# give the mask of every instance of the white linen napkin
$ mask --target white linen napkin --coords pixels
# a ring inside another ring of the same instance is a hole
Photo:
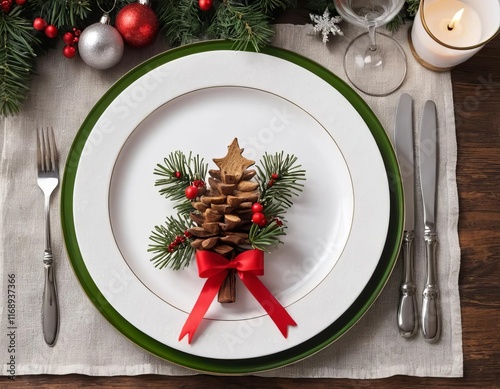
[[[29,96],[20,115],[0,119],[0,281],[2,293],[0,321],[4,334],[9,329],[13,335],[0,337],[0,352],[5,363],[14,354],[16,375],[46,373],[50,374],[123,375],[152,374],[187,375],[195,372],[169,363],[142,350],[123,336],[101,316],[80,287],[65,252],[59,220],[59,189],[55,194],[52,211],[53,243],[61,312],[61,327],[58,342],[54,348],[47,347],[43,340],[40,317],[43,279],[43,218],[42,195],[36,183],[35,127],[52,125],[57,135],[59,152],[63,163],[75,134],[91,108],[116,80],[134,66],[154,55],[167,49],[160,41],[155,46],[140,50],[126,50],[123,60],[115,68],[105,71],[92,69],[79,60],[67,60],[57,51],[39,59],[38,76],[33,79]],[[415,127],[419,127],[421,113],[426,99],[434,99],[438,108],[439,132],[438,223],[438,272],[441,297],[443,334],[439,343],[430,345],[420,335],[409,341],[400,337],[396,325],[396,313],[402,266],[398,263],[383,292],[373,306],[354,328],[332,345],[301,362],[259,375],[282,377],[323,377],[378,378],[399,374],[419,376],[458,377],[463,375],[462,338],[458,284],[460,253],[457,229],[458,217],[458,199],[455,170],[457,154],[451,81],[449,72],[436,73],[426,70],[415,61],[408,47],[406,25],[396,35],[408,57],[408,73],[403,87],[388,97],[379,98],[361,95],[379,118],[392,139],[394,116],[399,97],[404,91],[414,97]],[[342,59],[346,44],[361,31],[343,22],[344,37],[332,37],[327,45],[322,44],[321,37],[310,35],[311,26],[277,25],[274,45],[294,51],[316,61],[345,80]],[[420,295],[424,276],[423,225],[420,197],[417,197],[415,274]],[[16,291],[14,320],[9,325],[9,304],[6,293],[8,282],[14,278]],[[1,375],[11,375],[9,364],[2,363]]]

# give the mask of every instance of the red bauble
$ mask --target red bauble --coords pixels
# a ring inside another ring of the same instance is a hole
[[[47,23],[43,18],[39,17],[38,17],[34,19],[33,26],[36,30],[41,31],[45,30],[46,26],[47,28]]]
[[[76,54],[76,48],[72,45],[65,45],[63,49],[63,55],[67,58],[73,58]]]
[[[213,4],[213,0],[199,0],[199,6],[200,10],[204,11],[208,11],[212,8]]]
[[[251,209],[253,214],[254,213],[262,213],[264,208],[262,204],[257,202],[255,203],[253,203]]]
[[[195,199],[198,195],[198,189],[196,186],[192,185],[190,186],[188,186],[185,190],[186,197],[191,200]]]
[[[130,46],[135,47],[144,47],[152,43],[158,34],[159,26],[158,18],[154,12],[148,5],[137,3],[131,3],[122,8],[116,17],[115,26],[122,36],[125,43]]]
[[[55,38],[58,34],[58,30],[56,26],[52,25],[48,25],[45,29],[44,31],[46,36],[50,38]]]

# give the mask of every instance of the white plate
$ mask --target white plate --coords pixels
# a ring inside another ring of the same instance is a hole
[[[271,55],[217,49],[183,56],[143,71],[144,75],[98,104],[103,112],[92,112],[82,129],[91,133],[78,136],[72,149],[79,161],[69,160],[66,174],[74,176],[71,226],[75,231],[78,253],[96,288],[125,322],[166,347],[194,356],[227,360],[256,358],[279,353],[304,343],[327,328],[346,312],[366,286],[379,262],[387,238],[390,210],[390,197],[387,175],[379,148],[364,120],[347,99],[322,78],[294,63]],[[210,159],[224,156],[234,136],[245,149],[244,156],[257,161],[265,151],[295,154],[306,171],[306,188],[287,213],[288,227],[284,243],[265,258],[265,274],[261,279],[286,308],[298,325],[290,328],[287,340],[241,283],[237,285],[237,303],[221,305],[214,301],[192,344],[178,340],[179,333],[204,283],[197,275],[195,262],[186,270],[156,269],[149,261],[151,256],[147,251],[151,229],[173,213],[173,204],[159,195],[152,169],[173,150],[198,153],[213,167]],[[201,67],[206,77],[196,77]]]

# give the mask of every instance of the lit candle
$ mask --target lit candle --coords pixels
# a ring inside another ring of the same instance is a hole
[[[414,55],[421,64],[430,69],[440,71],[449,69],[465,61],[481,49],[484,44],[499,32],[500,24],[500,2],[496,0],[482,0],[479,4],[471,0],[421,0],[420,7],[416,15],[410,38],[410,46]]]

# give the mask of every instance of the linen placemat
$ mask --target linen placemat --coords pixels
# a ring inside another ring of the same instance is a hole
[[[139,50],[126,49],[123,60],[113,69],[102,71],[92,69],[79,60],[67,60],[58,52],[52,52],[39,60],[38,75],[32,80],[30,92],[24,108],[18,116],[2,118],[0,124],[0,281],[2,293],[0,326],[4,335],[0,338],[1,374],[12,375],[8,362],[14,353],[16,375],[46,373],[50,374],[123,375],[152,374],[186,375],[196,373],[151,355],[128,340],[106,321],[88,299],[73,272],[65,251],[59,219],[59,189],[54,193],[52,213],[53,242],[61,315],[60,333],[56,346],[51,349],[44,344],[41,326],[41,298],[43,287],[43,196],[36,183],[36,156],[35,127],[53,125],[63,163],[75,134],[92,107],[116,80],[134,66],[167,48],[160,40],[153,47]],[[418,130],[423,106],[427,99],[434,99],[438,108],[439,167],[438,172],[438,273],[441,298],[443,334],[438,344],[427,344],[420,335],[410,340],[400,338],[396,325],[396,315],[402,264],[397,265],[382,294],[358,324],[336,342],[307,359],[286,367],[259,374],[263,376],[377,378],[398,374],[420,376],[458,377],[463,375],[462,337],[458,283],[460,252],[457,229],[458,217],[458,200],[455,170],[457,154],[451,81],[449,72],[435,73],[422,68],[413,58],[407,44],[407,25],[395,34],[408,56],[408,72],[403,88],[389,96],[376,98],[360,94],[378,117],[392,140],[395,112],[399,96],[406,91],[414,98],[415,125]],[[342,22],[345,36],[332,37],[325,46],[319,36],[311,35],[311,26],[277,25],[274,45],[294,51],[319,63],[345,80],[342,61],[346,45],[361,31]],[[422,206],[417,195],[415,275],[417,281],[419,300],[424,280],[424,260]],[[14,277],[16,290],[14,322],[9,323],[7,284]]]

